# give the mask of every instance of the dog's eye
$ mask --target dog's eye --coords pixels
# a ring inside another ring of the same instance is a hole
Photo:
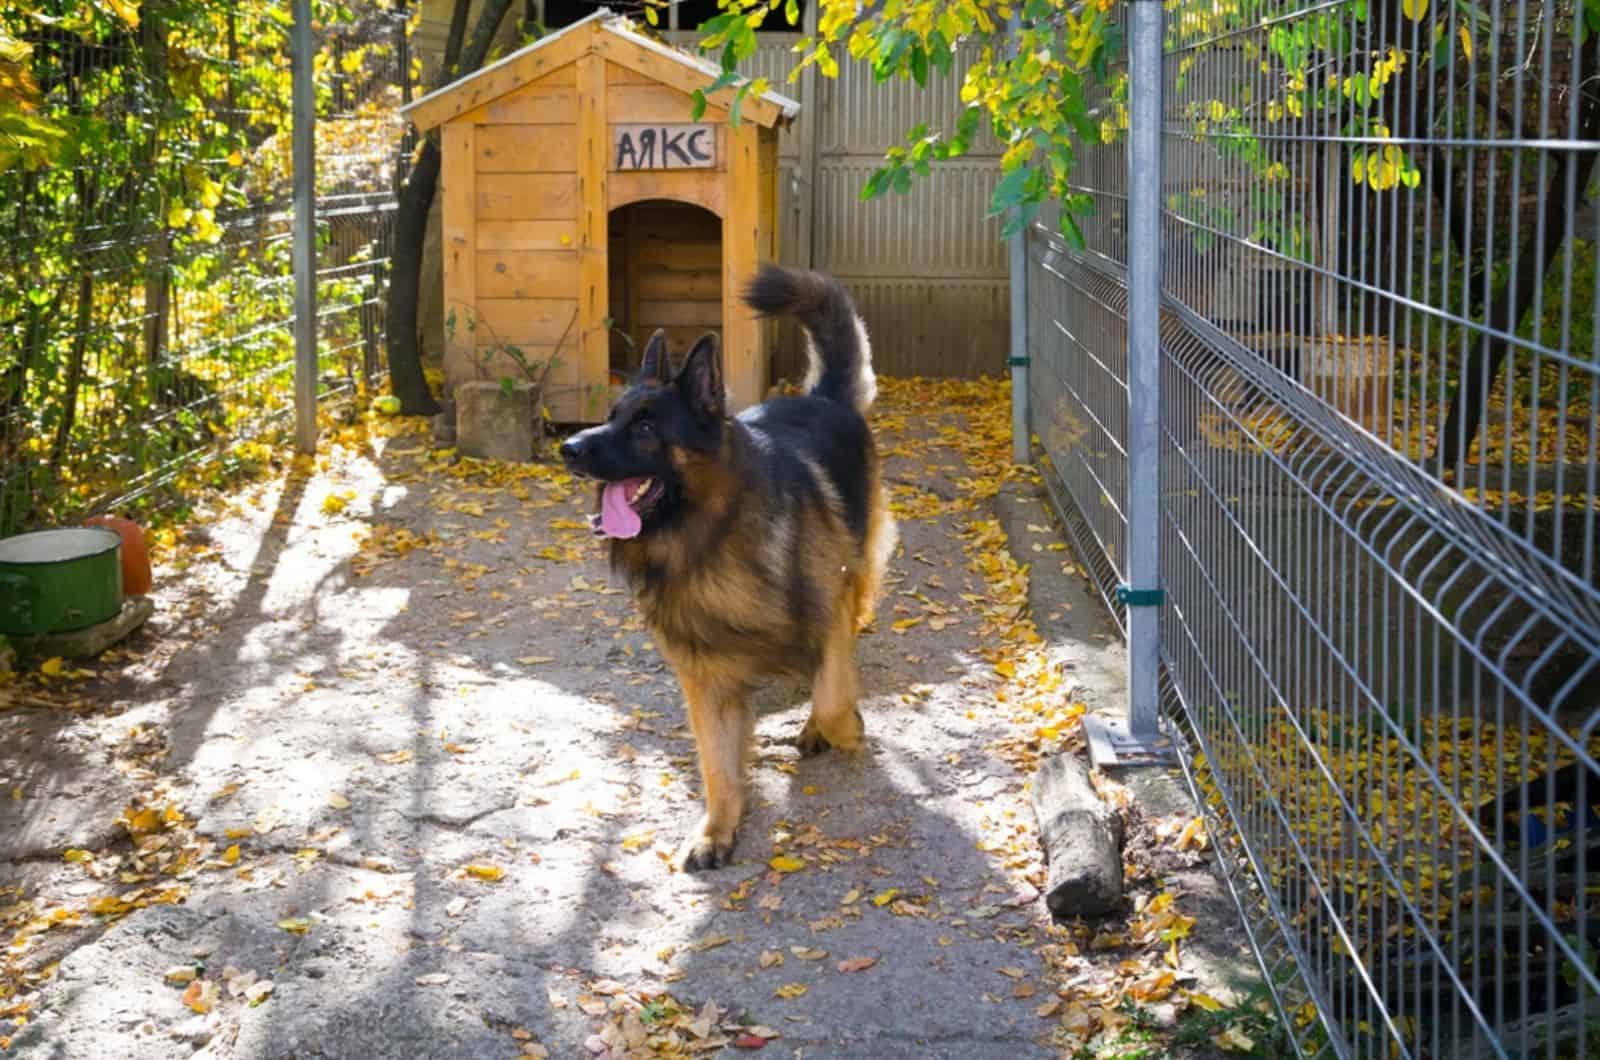
[[[641,437],[649,437],[653,435],[655,429],[653,423],[648,419],[641,418],[633,422],[631,426],[635,434]]]

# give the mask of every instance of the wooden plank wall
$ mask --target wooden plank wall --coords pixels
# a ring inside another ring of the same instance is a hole
[[[636,368],[646,341],[656,328],[663,328],[676,359],[706,331],[722,333],[722,221],[709,212],[688,204],[645,202],[619,208],[611,214],[613,261],[611,269],[611,311],[617,328],[631,337],[632,345],[615,335],[611,343],[612,367],[630,371]]]
[[[550,377],[551,385],[571,390],[579,381],[580,332],[575,319],[580,272],[579,183],[572,166],[578,140],[575,67],[569,64],[445,126],[447,134],[459,128],[471,131],[472,200],[475,229],[470,288],[476,324],[469,332],[473,364],[452,363],[451,378],[522,378],[522,368],[502,348],[514,345],[537,372],[567,334]]]

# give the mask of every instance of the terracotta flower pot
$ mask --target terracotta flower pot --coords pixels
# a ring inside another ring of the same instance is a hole
[[[102,515],[87,519],[85,525],[104,527],[117,533],[122,538],[121,557],[123,588],[126,595],[144,595],[150,592],[153,582],[151,564],[143,531],[137,524],[125,518],[109,515]]]

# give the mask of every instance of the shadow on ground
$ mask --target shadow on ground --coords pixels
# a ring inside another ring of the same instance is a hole
[[[887,600],[859,651],[871,749],[802,761],[789,743],[805,717],[805,688],[764,688],[737,865],[700,877],[671,873],[665,859],[698,814],[698,783],[676,686],[581,523],[587,499],[552,468],[456,465],[405,433],[262,487],[194,533],[161,574],[161,618],[91,685],[91,710],[0,710],[0,770],[25,796],[0,805],[0,863],[18,888],[11,924],[174,880],[189,888],[181,903],[148,905],[105,925],[92,916],[45,930],[12,958],[13,996],[29,1002],[10,1049],[21,1057],[166,1056],[512,1056],[538,1042],[553,1056],[591,1055],[597,1031],[622,1035],[639,997],[658,997],[649,1030],[704,1042],[688,1016],[714,1002],[720,1025],[761,1025],[786,1055],[842,1057],[1010,1057],[1051,1054],[1071,981],[1151,957],[1140,947],[1090,954],[1090,931],[1051,927],[1034,888],[1043,879],[1019,769],[1031,744],[993,664],[993,587],[967,551],[974,470],[950,433],[966,429],[960,415],[924,416],[907,428],[908,403],[889,406],[880,426],[909,507]],[[1084,604],[1079,648],[1069,620],[1058,633],[1072,697],[1114,699],[1121,673],[1105,664],[1105,621]],[[124,882],[140,865],[117,818],[129,804],[178,807],[162,844],[196,855],[156,880]],[[166,975],[185,965],[220,993],[200,1014]],[[20,978],[47,966],[29,953],[61,961],[43,983]]]

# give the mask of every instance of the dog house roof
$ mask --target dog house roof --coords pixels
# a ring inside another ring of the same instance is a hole
[[[427,131],[469,110],[509,93],[532,79],[574,60],[589,49],[581,47],[582,42],[609,38],[600,49],[608,58],[627,66],[646,65],[640,72],[659,77],[677,72],[671,79],[677,87],[687,92],[710,85],[722,73],[718,65],[635,32],[626,18],[604,8],[401,108],[401,113],[421,131]],[[787,124],[799,114],[799,102],[770,90],[747,98],[742,109],[745,115],[764,127]],[[664,69],[657,59],[640,65],[633,62],[642,53],[671,60],[674,65]],[[549,64],[537,61],[548,58],[558,60]],[[718,96],[732,96],[724,89]]]

